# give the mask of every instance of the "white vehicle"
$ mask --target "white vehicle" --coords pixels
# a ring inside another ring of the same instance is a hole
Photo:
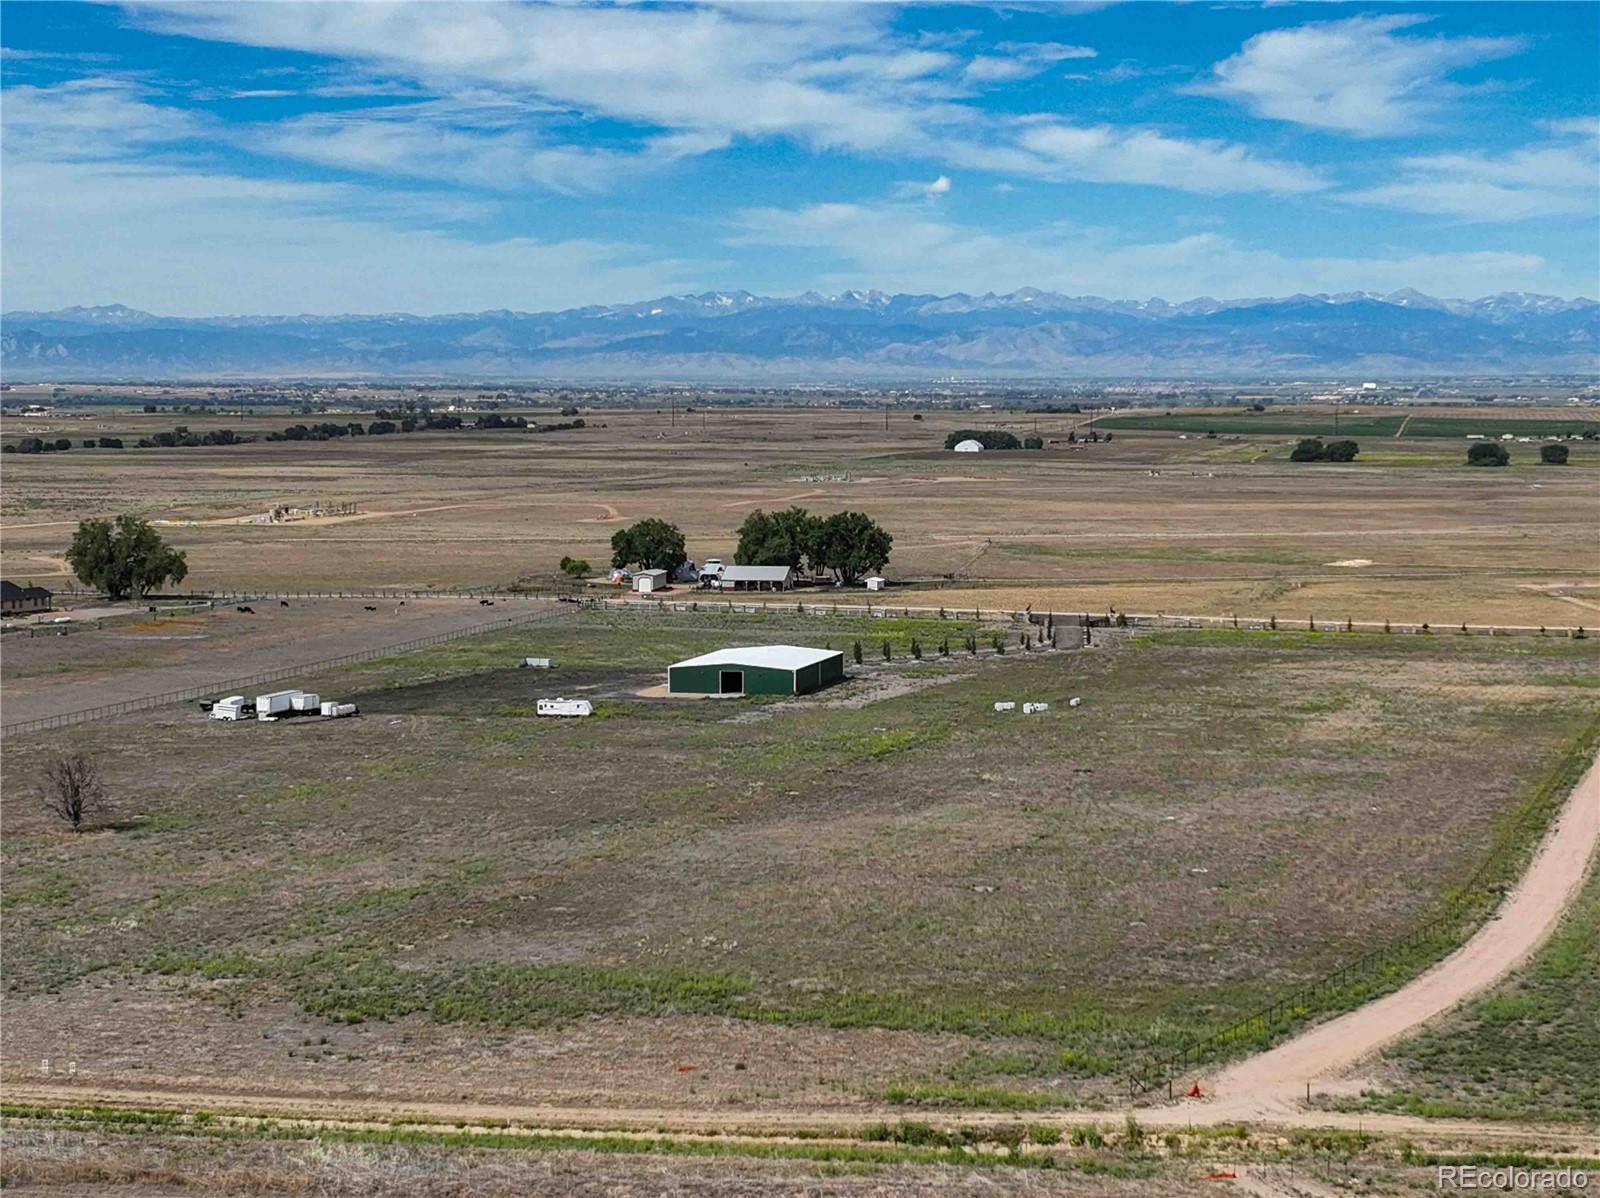
[[[298,690],[286,690],[256,696],[255,707],[257,719],[263,721],[277,718],[293,710],[295,697],[304,693]]]
[[[291,708],[298,713],[316,713],[320,711],[321,701],[317,694],[308,692],[297,692],[291,699]]]
[[[523,658],[519,668],[552,669],[554,664],[552,658],[528,656]]]
[[[592,703],[587,700],[576,699],[555,698],[536,700],[536,715],[543,717],[577,717],[588,716],[593,713]]]
[[[1014,711],[1017,705],[1014,701],[1001,701],[994,703],[994,711],[998,713],[1002,713]]]
[[[234,721],[241,719],[246,705],[245,697],[240,695],[226,697],[215,702],[211,707],[208,714],[211,720]]]
[[[320,706],[320,715],[325,718],[342,718],[359,714],[357,705],[350,703],[338,703],[330,701],[323,701]]]
[[[1025,702],[1022,709],[1024,714],[1030,714],[1049,711],[1050,706],[1048,702]]]

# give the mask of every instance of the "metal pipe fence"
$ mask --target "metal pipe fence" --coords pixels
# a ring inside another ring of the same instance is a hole
[[[172,600],[248,603],[253,600],[384,599],[566,600],[592,606],[724,611],[751,614],[794,607],[810,613],[1006,621],[1052,616],[1059,621],[1075,620],[1089,627],[1117,626],[1140,630],[1225,629],[1244,631],[1386,633],[1406,635],[1547,636],[1585,638],[1591,631],[1582,625],[1551,626],[1305,618],[1279,619],[1273,615],[1208,615],[1157,613],[1019,610],[1015,609],[861,603],[842,604],[824,598],[826,591],[780,592],[793,598],[777,599],[778,592],[750,592],[731,599],[716,591],[694,591],[651,598],[638,595],[577,595],[552,591],[516,590],[489,587],[446,589],[388,588],[313,590],[224,589],[200,594],[163,597]],[[55,593],[87,598],[93,591],[63,589]]]
[[[435,634],[392,645],[357,651],[331,658],[261,672],[242,678],[210,683],[69,712],[6,724],[0,727],[0,736],[71,726],[127,713],[198,699],[211,694],[245,691],[258,685],[365,661],[409,652],[447,642],[534,623],[558,614],[557,610],[542,610]]]

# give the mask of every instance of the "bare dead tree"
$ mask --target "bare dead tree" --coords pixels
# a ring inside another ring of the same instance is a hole
[[[72,826],[74,832],[80,832],[84,820],[107,808],[108,804],[97,766],[87,755],[80,752],[58,756],[46,766],[40,800],[46,810]]]

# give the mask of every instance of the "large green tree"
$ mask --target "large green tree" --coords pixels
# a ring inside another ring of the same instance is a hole
[[[822,521],[812,517],[803,508],[793,507],[782,511],[768,512],[758,509],[749,514],[738,530],[738,541],[734,561],[742,565],[786,565],[798,569],[808,558],[815,564],[815,554],[818,531]]]
[[[1467,464],[1472,466],[1499,467],[1509,465],[1510,453],[1496,442],[1483,441],[1470,446],[1467,453]]]
[[[619,568],[663,569],[673,572],[686,561],[685,541],[682,533],[676,526],[655,518],[646,518],[612,535],[612,565]]]
[[[167,546],[148,521],[133,515],[121,515],[114,520],[92,519],[81,521],[66,554],[66,559],[77,577],[86,585],[101,589],[112,600],[138,597],[169,582],[181,582],[187,575],[186,554]]]
[[[892,536],[863,513],[844,511],[817,521],[816,537],[811,555],[812,564],[833,572],[839,581],[848,584],[873,571],[880,570],[888,560],[893,540]]]

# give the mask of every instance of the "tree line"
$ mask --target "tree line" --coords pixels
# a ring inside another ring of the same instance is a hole
[[[812,516],[806,509],[794,507],[781,511],[768,512],[758,509],[749,514],[739,528],[735,564],[781,566],[831,573],[838,582],[848,585],[885,566],[889,559],[894,537],[863,512],[843,511],[826,516]],[[688,560],[684,535],[676,526],[658,518],[647,518],[612,534],[612,566],[621,569],[661,569],[674,572]],[[572,574],[574,565],[587,569],[587,563],[564,559],[562,568]]]

